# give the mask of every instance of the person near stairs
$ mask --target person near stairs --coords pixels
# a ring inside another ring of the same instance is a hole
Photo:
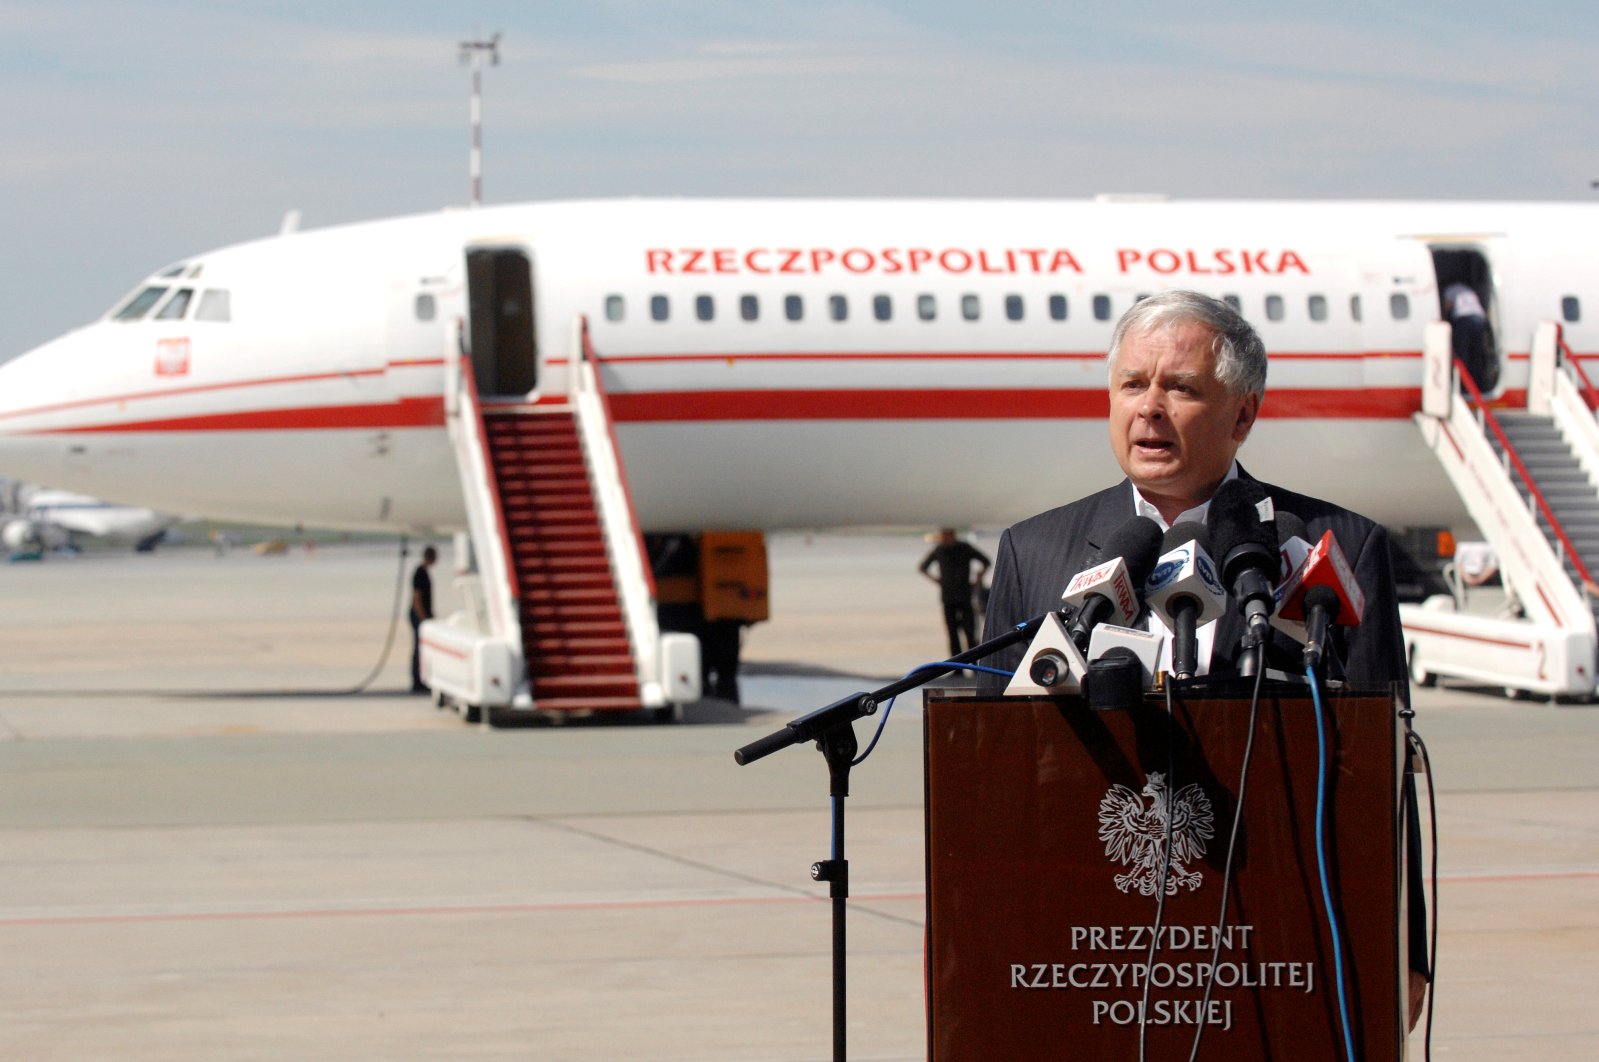
[[[422,552],[421,559],[413,574],[409,618],[413,633],[413,651],[411,661],[411,693],[427,693],[431,692],[422,680],[420,666],[420,626],[423,621],[433,618],[432,582],[429,570],[437,559],[437,550],[429,544]]]
[[[1481,298],[1469,284],[1457,281],[1446,286],[1444,293],[1444,312],[1452,327],[1452,349],[1455,357],[1465,365],[1467,371],[1480,391],[1488,393],[1496,387],[1498,374],[1490,328]]]

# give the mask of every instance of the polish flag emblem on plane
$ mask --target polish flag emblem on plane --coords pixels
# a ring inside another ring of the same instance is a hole
[[[186,337],[161,339],[157,341],[154,367],[156,376],[171,376],[188,375],[190,359],[190,340]]]

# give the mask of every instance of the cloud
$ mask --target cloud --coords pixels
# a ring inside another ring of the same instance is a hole
[[[357,67],[397,67],[415,69],[458,64],[459,47],[437,33],[332,33],[313,36],[295,47],[288,58],[307,67],[322,67],[346,73]]]
[[[581,67],[576,72],[578,76],[592,80],[640,84],[744,81],[762,79],[815,78],[857,75],[870,68],[866,60],[820,56],[798,56],[758,58],[725,56],[685,59],[600,63]]]

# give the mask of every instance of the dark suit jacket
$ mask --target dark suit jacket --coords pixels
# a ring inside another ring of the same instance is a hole
[[[1029,619],[1061,607],[1060,596],[1073,575],[1093,565],[1104,542],[1135,513],[1131,482],[1124,480],[1118,485],[1012,525],[1001,537],[992,578],[984,638],[992,638]],[[1408,705],[1408,669],[1385,530],[1374,522],[1334,504],[1263,483],[1277,510],[1291,512],[1305,522],[1312,545],[1330,528],[1352,566],[1365,598],[1364,615],[1358,627],[1335,627],[1323,665],[1326,678],[1341,678],[1358,685],[1399,684]],[[1234,670],[1243,631],[1242,619],[1231,609],[1218,622],[1209,669],[1212,675]],[[1267,665],[1292,674],[1303,674],[1298,643],[1276,631],[1268,649]],[[995,654],[984,663],[1012,671],[1022,662],[1026,643]],[[1003,680],[991,679],[984,686],[1003,685]]]
[[[1061,595],[1072,576],[1098,561],[1098,552],[1116,529],[1136,515],[1131,482],[1124,480],[1116,486],[1015,524],[1002,535],[994,565],[984,639],[1004,633],[1020,623],[1061,607]],[[1292,513],[1304,521],[1312,545],[1330,528],[1352,566],[1365,598],[1363,618],[1358,626],[1335,628],[1323,664],[1324,678],[1340,678],[1361,686],[1397,683],[1405,705],[1409,704],[1408,668],[1385,529],[1364,517],[1319,499],[1263,483],[1277,510]],[[1428,970],[1425,894],[1422,887],[1419,821],[1415,787],[1407,755],[1402,797],[1409,843],[1407,847],[1410,966],[1426,974]],[[1218,622],[1209,668],[1211,675],[1235,670],[1244,625],[1235,610],[1229,610]],[[1267,651],[1267,666],[1295,675],[1303,674],[1299,644],[1275,629]],[[1025,641],[983,661],[990,666],[1014,672],[1025,656]],[[1006,679],[979,673],[978,684],[987,690],[1003,689]]]

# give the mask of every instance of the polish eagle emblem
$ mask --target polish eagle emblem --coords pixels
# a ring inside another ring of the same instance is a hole
[[[1165,892],[1172,896],[1182,888],[1198,889],[1203,876],[1185,866],[1205,855],[1206,842],[1214,836],[1212,803],[1197,784],[1188,784],[1172,795],[1162,772],[1149,774],[1141,793],[1121,784],[1113,784],[1099,805],[1099,837],[1105,844],[1107,858],[1130,868],[1127,873],[1115,875],[1114,883],[1121,892],[1153,896],[1159,891],[1168,838],[1171,845]]]

